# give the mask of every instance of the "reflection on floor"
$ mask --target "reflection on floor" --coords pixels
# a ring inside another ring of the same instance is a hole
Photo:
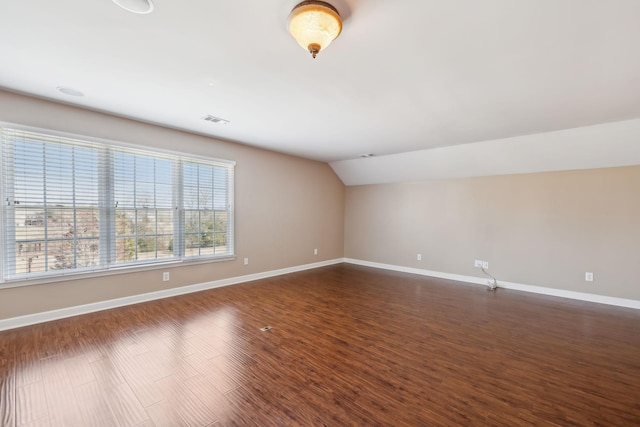
[[[445,425],[634,425],[640,422],[640,311],[500,290],[493,294],[481,287],[349,265],[329,267],[7,331],[0,333],[0,424],[4,426],[176,426],[238,425],[242,426]]]

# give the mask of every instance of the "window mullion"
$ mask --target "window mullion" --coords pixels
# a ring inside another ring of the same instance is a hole
[[[76,150],[72,149],[71,165],[72,175],[72,198],[71,202],[73,209],[73,267],[76,268],[78,267],[78,237],[77,233],[78,229],[77,219],[77,209],[78,207],[76,203],[77,198],[76,191],[76,176],[77,172],[76,163]],[[45,216],[45,223],[47,222],[48,216]],[[65,244],[62,241],[61,245]]]
[[[226,233],[227,231],[227,253],[235,254],[235,213],[234,200],[235,176],[234,167],[232,166],[227,169],[226,195],[227,221]]]
[[[44,142],[42,145],[43,167],[43,199],[44,225],[44,271],[49,271],[48,259],[49,249],[48,220],[47,222],[46,219],[48,215],[47,202],[47,164],[46,145]],[[30,266],[28,270],[29,274],[31,271],[31,267]],[[31,260],[29,260],[29,266],[31,265]]]
[[[98,182],[99,194],[99,235],[100,257],[100,265],[104,266],[108,266],[115,261],[115,250],[116,246],[115,239],[115,220],[114,181],[113,176],[114,172],[113,163],[113,153],[110,149],[106,148],[99,151],[98,158],[99,162],[98,169],[99,184]]]
[[[178,160],[173,160],[173,177],[172,181],[173,187],[174,225],[173,242],[174,256],[181,257],[185,257],[185,218],[183,201],[184,203],[183,176],[183,162]]]
[[[197,178],[197,191],[196,202],[198,217],[197,227],[198,249],[198,255],[201,255],[202,251],[202,220],[201,201],[200,172],[201,165],[197,164],[197,169],[198,171],[196,176]]]
[[[0,262],[0,282],[4,282],[8,276],[14,275],[16,266],[15,261],[16,242],[15,235],[15,201],[14,178],[15,168],[14,163],[15,159],[13,145],[3,128],[0,132],[0,172],[0,192],[2,199],[2,205],[0,209],[2,216],[0,223],[0,236],[4,253]],[[10,257],[13,257],[14,261],[9,262]]]
[[[139,259],[139,253],[138,241],[139,243],[138,228],[139,230],[138,223],[139,219],[138,212],[137,186],[137,157],[134,156],[133,161],[133,178],[132,182],[133,188],[133,201],[134,223],[134,261]]]

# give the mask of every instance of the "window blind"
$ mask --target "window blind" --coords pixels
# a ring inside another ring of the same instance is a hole
[[[95,271],[125,266],[202,258],[233,256],[233,162],[151,150],[133,146],[50,134],[24,129],[0,127],[2,157],[0,190],[2,194],[2,281],[43,276]]]

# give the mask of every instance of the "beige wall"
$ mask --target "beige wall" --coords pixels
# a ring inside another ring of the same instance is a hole
[[[339,258],[343,257],[344,186],[327,164],[311,161],[191,134],[6,92],[0,90],[0,121],[9,122],[178,151],[236,161],[235,192],[236,260],[106,276],[98,278],[76,280],[0,290],[0,319],[166,289]],[[161,282],[161,271],[171,271],[171,282]],[[244,257],[251,259],[248,266],[241,265]],[[313,255],[313,248],[319,248],[318,256]]]
[[[351,186],[346,191],[345,238],[345,256],[349,258],[436,271],[481,277],[481,272],[472,266],[475,258],[490,262],[490,271],[498,280],[631,299],[640,300],[640,166],[616,168],[490,177],[381,185]],[[595,282],[589,283],[584,281],[585,271],[594,272]],[[422,253],[423,261],[416,261],[416,253]]]

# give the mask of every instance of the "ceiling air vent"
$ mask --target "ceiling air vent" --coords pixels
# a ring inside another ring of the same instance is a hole
[[[207,116],[202,117],[202,120],[218,124],[227,124],[230,122],[229,121],[215,116],[209,115],[205,115]]]

